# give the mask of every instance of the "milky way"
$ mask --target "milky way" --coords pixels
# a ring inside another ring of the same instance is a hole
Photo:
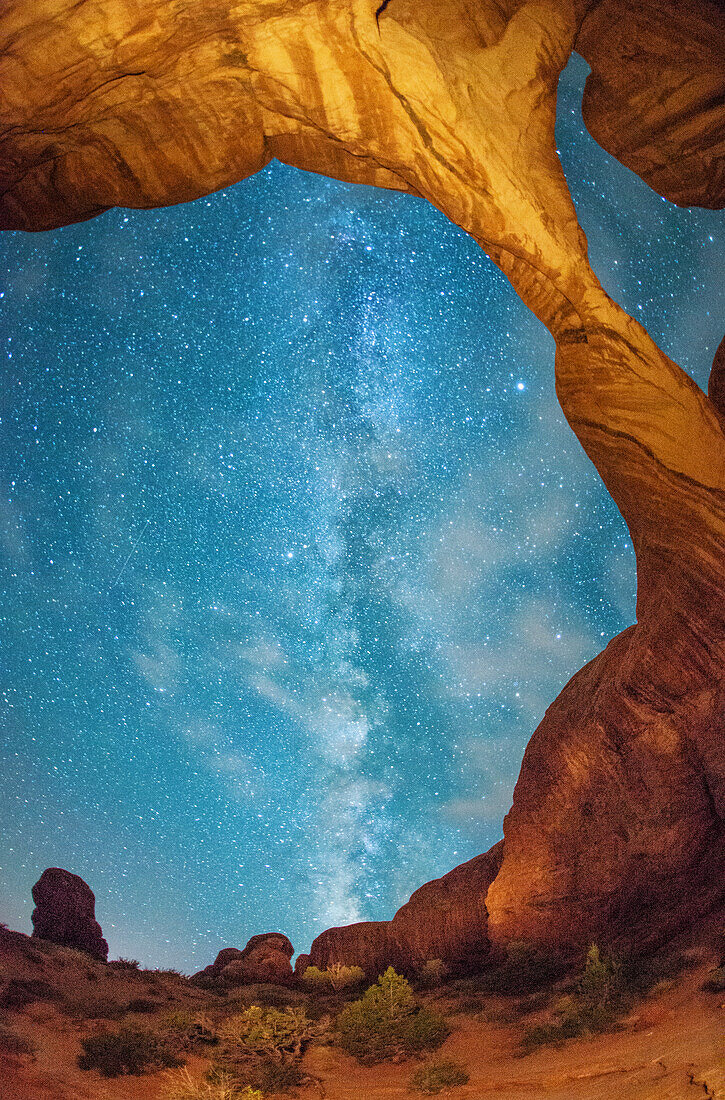
[[[331,181],[275,164],[248,181],[190,205],[152,212],[120,210],[58,232],[4,237],[2,320],[8,367],[0,401],[3,434],[0,515],[3,648],[2,920],[29,931],[30,888],[46,865],[65,866],[90,882],[112,954],[193,970],[257,932],[282,929],[302,951],[319,931],[335,923],[389,917],[417,886],[491,846],[500,836],[526,741],[568,677],[634,619],[634,558],[626,526],[559,411],[553,387],[553,341],[471,239],[419,199]],[[562,80],[557,140],[596,270],[605,287],[703,387],[722,330],[724,233],[717,214],[673,208],[595,145],[582,128],[579,104],[586,65],[575,58]]]

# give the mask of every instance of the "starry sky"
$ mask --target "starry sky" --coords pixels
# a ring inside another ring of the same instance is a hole
[[[192,972],[256,932],[281,929],[300,951],[331,924],[389,917],[415,888],[498,841],[526,743],[547,707],[570,676],[634,619],[635,567],[627,528],[558,409],[553,386],[553,340],[471,239],[422,200],[320,178],[275,163],[253,178],[193,204],[157,211],[114,210],[88,223],[38,235],[6,234],[0,241],[0,318],[6,379],[0,394],[0,610],[2,647],[0,920],[29,932],[32,885],[46,866],[65,866],[90,882],[111,954]],[[583,129],[579,105],[587,65],[574,57],[560,85],[558,144],[596,270],[608,290],[703,387],[724,326],[723,231],[717,213],[676,209],[604,153]]]

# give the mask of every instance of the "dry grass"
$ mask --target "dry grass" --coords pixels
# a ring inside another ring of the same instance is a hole
[[[213,1083],[205,1081],[200,1082],[194,1079],[187,1069],[167,1074],[163,1095],[163,1100],[263,1100],[263,1093],[248,1086],[242,1087],[235,1083],[231,1077],[218,1076]]]

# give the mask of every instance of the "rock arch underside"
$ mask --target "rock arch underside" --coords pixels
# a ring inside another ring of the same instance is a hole
[[[592,938],[644,949],[725,902],[725,346],[717,353],[707,396],[603,290],[588,262],[587,248],[556,152],[554,130],[558,78],[574,48],[591,66],[583,101],[584,120],[597,141],[675,204],[719,208],[725,204],[725,8],[712,0],[365,0],[5,0],[0,17],[0,192],[0,226],[38,231],[89,218],[112,206],[152,207],[195,199],[259,171],[272,157],[304,169],[423,196],[473,236],[556,340],[556,391],[566,417],[628,524],[637,558],[637,620],[571,680],[548,710],[528,745],[501,841],[495,848],[418,890],[392,921],[329,929],[312,944],[311,961],[410,966],[436,956],[464,969],[516,939],[568,951]]]

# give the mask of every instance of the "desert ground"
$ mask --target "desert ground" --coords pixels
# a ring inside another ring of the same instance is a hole
[[[566,1040],[524,1053],[522,1042],[527,1029],[552,1018],[552,1010],[572,983],[566,976],[530,994],[489,992],[484,976],[445,982],[430,990],[416,989],[417,1000],[443,1014],[452,1030],[434,1057],[455,1060],[469,1073],[469,1082],[441,1091],[454,1100],[546,1098],[550,1100],[681,1100],[725,1097],[725,993],[703,989],[720,959],[721,933],[714,921],[696,936],[678,940],[655,958],[660,975],[608,1031]],[[129,1024],[152,1030],[162,1027],[170,1013],[199,1014],[200,1019],[217,1021],[242,1006],[254,1003],[303,1006],[311,1017],[331,1018],[353,994],[327,998],[300,988],[262,985],[212,991],[191,985],[188,979],[169,971],[140,970],[121,961],[102,963],[73,950],[4,930],[0,940],[3,980],[0,1067],[2,1100],[163,1100],[182,1071],[202,1090],[214,1053],[184,1052],[185,1068],[109,1078],[77,1065],[83,1037]],[[297,1095],[301,1100],[411,1097],[411,1074],[430,1057],[387,1061],[371,1066],[361,1065],[325,1035],[308,1043],[300,1066],[310,1081],[285,1093],[265,1093],[269,1096]]]

